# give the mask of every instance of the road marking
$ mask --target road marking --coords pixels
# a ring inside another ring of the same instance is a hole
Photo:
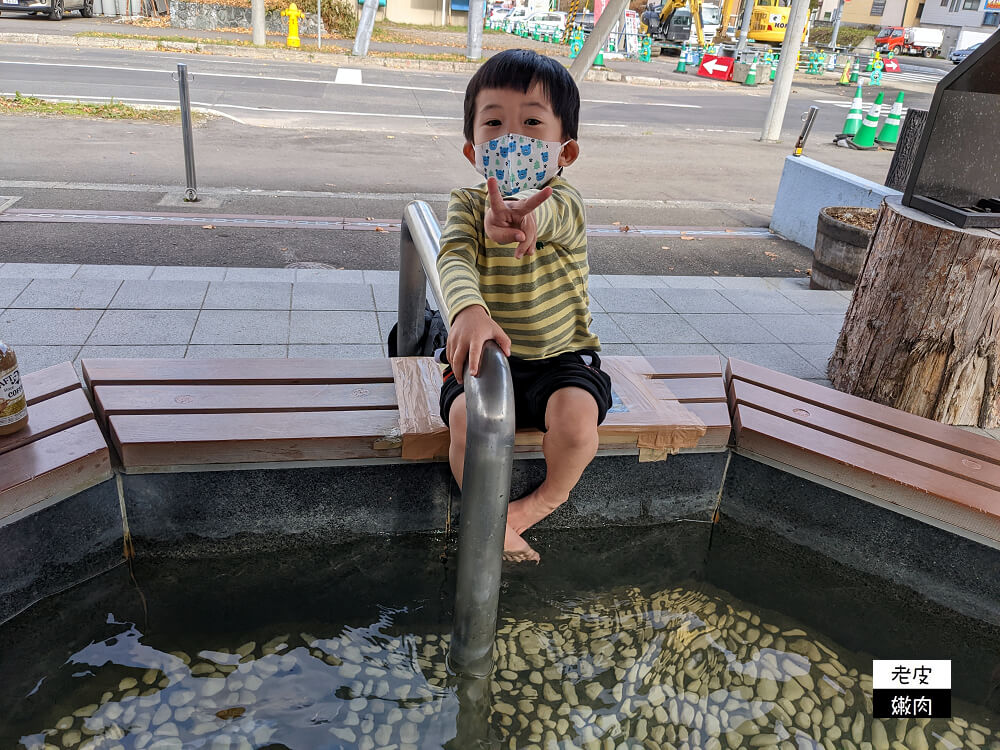
[[[362,85],[362,71],[359,69],[343,68],[338,68],[334,83],[338,84],[353,85]]]
[[[399,232],[401,223],[397,220],[372,220],[355,218],[217,214],[201,213],[81,211],[66,210],[10,209],[0,214],[0,222],[67,223],[123,224],[136,225],[171,225],[203,228],[207,225],[243,228],[300,229],[354,231]],[[777,238],[767,227],[739,227],[733,228],[658,226],[587,225],[588,236],[670,237],[687,236],[699,237],[762,238]]]
[[[683,104],[672,103],[650,102],[642,102],[641,104],[648,106],[675,107],[673,108],[693,108],[698,109],[702,108],[701,105]]]
[[[22,196],[6,196],[0,195],[0,215],[6,210],[10,208],[17,202],[21,199]]]

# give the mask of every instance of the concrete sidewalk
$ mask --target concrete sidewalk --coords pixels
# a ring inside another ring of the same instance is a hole
[[[377,358],[386,356],[385,341],[397,314],[397,275],[395,271],[5,263],[0,266],[0,337],[16,348],[24,372],[83,358],[150,357],[180,358],[265,357]],[[602,353],[624,355],[682,355],[713,354],[737,357],[799,377],[825,383],[826,363],[836,342],[850,298],[849,292],[809,291],[807,279],[727,277],[591,275],[593,327],[603,341]]]

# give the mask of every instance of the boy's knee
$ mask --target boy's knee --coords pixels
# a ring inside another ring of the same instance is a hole
[[[449,410],[449,419],[450,439],[453,444],[464,444],[466,436],[466,426],[467,422],[466,417],[465,401],[464,394],[456,398]]]

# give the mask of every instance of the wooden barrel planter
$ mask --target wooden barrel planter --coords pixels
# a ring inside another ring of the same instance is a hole
[[[810,288],[828,290],[853,290],[866,257],[878,210],[872,207],[824,207],[819,214],[810,283]]]

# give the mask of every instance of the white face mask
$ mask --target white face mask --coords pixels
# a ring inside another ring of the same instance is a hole
[[[566,143],[545,141],[518,134],[507,134],[473,146],[477,171],[487,178],[496,177],[503,196],[510,196],[522,191],[541,187],[558,172],[558,161],[561,150]]]

